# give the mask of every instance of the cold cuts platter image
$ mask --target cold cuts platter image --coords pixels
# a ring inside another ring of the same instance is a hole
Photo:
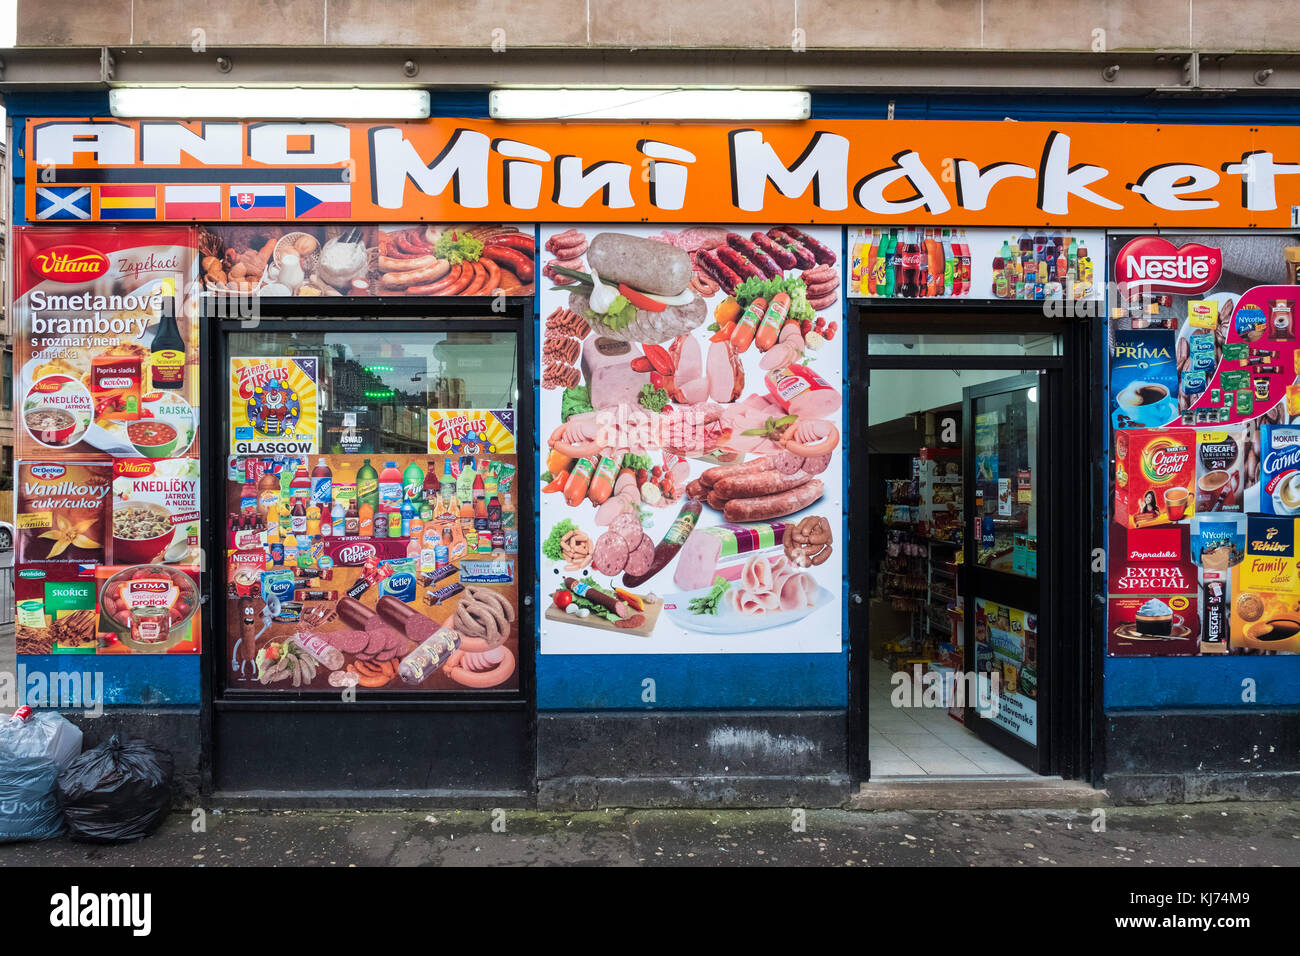
[[[541,496],[542,654],[748,653],[839,652],[841,648],[842,408],[843,404],[841,232],[788,225],[655,227],[575,226],[542,229],[541,278]]]

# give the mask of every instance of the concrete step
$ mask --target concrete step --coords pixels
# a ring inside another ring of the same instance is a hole
[[[1104,790],[1095,789],[1084,782],[1047,777],[1034,778],[958,777],[894,777],[862,784],[859,792],[850,797],[849,808],[868,810],[928,810],[1057,808],[1069,809],[1110,805],[1109,794]]]

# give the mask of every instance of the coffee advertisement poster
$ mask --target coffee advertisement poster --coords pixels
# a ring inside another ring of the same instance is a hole
[[[1287,256],[1300,253],[1300,236],[1111,236],[1110,273],[1114,281],[1108,336],[1111,448],[1111,515],[1108,556],[1108,653],[1118,656],[1300,653],[1300,579],[1294,554],[1295,520],[1300,517],[1300,355],[1294,321],[1300,286],[1287,283]]]

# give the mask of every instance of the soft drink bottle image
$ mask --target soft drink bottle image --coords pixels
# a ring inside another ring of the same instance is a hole
[[[920,230],[916,236],[917,241],[914,261],[916,262],[916,297],[926,297],[929,293],[929,259],[926,241],[926,230]]]
[[[944,295],[950,296],[954,294],[954,271],[955,263],[950,231],[944,228],[942,242]]]
[[[895,231],[890,230],[882,249],[882,254],[878,262],[877,283],[877,289],[884,297],[895,297],[896,274],[897,242]]]
[[[880,257],[881,231],[873,230],[867,252],[867,260],[864,266],[863,284],[861,290],[869,295],[875,295],[877,291],[877,263]]]
[[[938,228],[927,230],[926,250],[927,260],[927,295],[933,297],[942,295],[944,288],[944,268],[943,251],[938,238]]]
[[[906,298],[915,298],[918,293],[919,266],[918,257],[918,247],[915,233],[909,229],[905,234],[900,258],[901,270],[899,295]]]

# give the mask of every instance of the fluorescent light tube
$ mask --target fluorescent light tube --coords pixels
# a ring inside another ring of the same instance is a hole
[[[490,115],[495,119],[528,120],[801,120],[810,118],[811,98],[808,92],[792,90],[690,89],[604,89],[580,90],[558,89],[502,89],[490,92]]]
[[[110,89],[109,98],[112,115],[122,117],[227,118],[348,119],[424,119],[430,115],[430,95],[427,91],[411,89],[203,87],[187,88],[138,87]]]

